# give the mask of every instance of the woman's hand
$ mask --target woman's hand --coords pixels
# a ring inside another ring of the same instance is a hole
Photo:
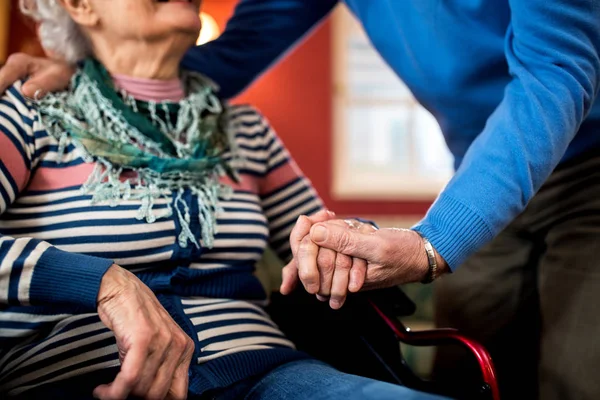
[[[6,89],[16,82],[21,79],[29,78],[22,88],[22,91],[25,96],[32,98],[40,98],[49,92],[60,91],[66,89],[75,70],[66,63],[46,58],[38,58],[20,53],[10,55],[5,65],[0,70],[0,94],[4,93]]]
[[[98,296],[98,312],[102,321],[115,335],[121,361],[121,369],[113,382],[96,388],[93,396],[102,399],[125,399],[132,396],[150,399],[186,399],[188,390],[188,372],[195,344],[173,320],[149,288],[142,283],[134,274],[114,264],[103,277]]]
[[[368,224],[364,224],[353,221],[338,220],[332,211],[323,210],[312,216],[301,216],[298,220],[290,235],[290,243],[294,259],[283,268],[283,280],[280,290],[282,294],[286,295],[292,292],[298,281],[302,282],[308,293],[315,294],[320,301],[329,301],[330,306],[335,309],[339,309],[344,304],[349,288],[352,293],[360,290],[366,272],[367,264],[365,260],[348,256],[326,248],[319,247],[310,240],[309,234],[312,226],[317,223],[327,221],[344,226],[352,225],[369,232],[376,229]],[[310,267],[299,271],[297,262],[299,258],[315,260]]]

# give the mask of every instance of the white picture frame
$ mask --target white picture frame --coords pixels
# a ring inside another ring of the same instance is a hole
[[[340,6],[334,12],[332,24],[332,75],[333,143],[332,166],[333,170],[332,197],[341,200],[417,200],[432,201],[452,177],[452,158],[443,140],[439,126],[433,117],[415,100],[410,91],[385,63],[372,47],[360,25],[344,6]],[[356,154],[364,150],[364,158]]]

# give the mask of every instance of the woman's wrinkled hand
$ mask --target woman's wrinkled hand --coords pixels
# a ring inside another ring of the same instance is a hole
[[[371,224],[363,224],[357,221],[336,219],[335,213],[324,210],[312,216],[300,216],[290,236],[290,243],[294,259],[283,268],[283,280],[280,290],[283,295],[291,293],[300,280],[306,291],[317,296],[320,301],[329,301],[330,306],[335,309],[339,309],[344,304],[348,291],[353,292],[359,291],[366,272],[367,264],[365,260],[339,253],[328,248],[320,247],[311,241],[309,234],[313,225],[319,223],[328,221],[333,224],[356,229],[366,232],[376,230]],[[298,259],[305,260],[304,267],[311,261],[307,268],[299,269]]]
[[[45,58],[39,58],[21,53],[10,55],[5,65],[0,68],[0,94],[4,93],[6,89],[19,80],[29,78],[22,88],[23,94],[30,98],[40,98],[51,92],[65,90],[68,86],[71,78],[74,73],[74,68],[66,63],[56,60]]]
[[[194,343],[190,338],[175,322],[159,302],[154,293],[133,274],[114,264],[103,277],[98,296],[98,313],[102,321],[115,335],[121,361],[121,369],[113,382],[96,388],[93,396],[102,399],[125,399],[132,396],[148,399],[186,399],[188,390],[188,372],[194,349]]]

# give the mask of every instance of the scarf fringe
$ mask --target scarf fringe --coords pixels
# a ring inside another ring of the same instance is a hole
[[[62,159],[69,144],[74,145],[82,154],[85,162],[96,162],[95,168],[81,189],[82,193],[92,194],[92,204],[107,203],[114,208],[124,201],[137,200],[142,201],[135,218],[151,223],[157,220],[171,217],[175,213],[181,228],[178,238],[179,245],[185,248],[190,243],[199,248],[200,244],[191,229],[191,217],[189,208],[183,196],[187,188],[197,200],[198,210],[198,221],[201,227],[201,238],[204,246],[212,249],[217,232],[217,215],[223,211],[218,200],[230,198],[233,191],[231,187],[221,184],[219,178],[228,172],[235,175],[235,167],[219,165],[208,171],[192,173],[188,171],[161,174],[148,169],[127,168],[137,173],[137,178],[120,181],[123,168],[101,157],[95,156],[64,127],[70,125],[84,131],[92,130],[98,137],[136,146],[144,151],[160,157],[171,157],[161,147],[129,124],[118,110],[102,95],[95,82],[84,74],[80,73],[74,79],[74,90],[50,95],[39,101],[40,114],[48,132],[58,140],[58,158]],[[202,113],[219,114],[226,112],[206,81],[195,75],[187,79],[191,94],[179,103],[178,119],[174,125],[165,103],[148,102],[151,120],[174,144],[178,157],[184,159],[196,157],[192,144],[200,140],[208,140],[215,130],[202,129]],[[241,161],[230,126],[225,126],[224,130],[234,166]],[[169,198],[172,194],[174,198],[173,204],[168,204],[166,209],[157,213],[154,207],[157,200]],[[125,103],[137,111],[136,100],[126,94]],[[163,121],[156,112],[161,109],[167,117]]]

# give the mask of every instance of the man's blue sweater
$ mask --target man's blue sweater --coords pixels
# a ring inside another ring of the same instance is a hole
[[[447,143],[456,160],[457,173],[416,228],[428,239],[454,270],[468,256],[490,240],[518,215],[558,164],[600,146],[600,104],[595,104],[600,79],[600,0],[344,0],[363,25],[376,48],[424,106],[436,117],[442,128]],[[217,81],[226,97],[238,93],[311,29],[337,4],[338,0],[242,0],[223,34],[218,40],[190,51],[183,65],[187,68],[200,71]]]

